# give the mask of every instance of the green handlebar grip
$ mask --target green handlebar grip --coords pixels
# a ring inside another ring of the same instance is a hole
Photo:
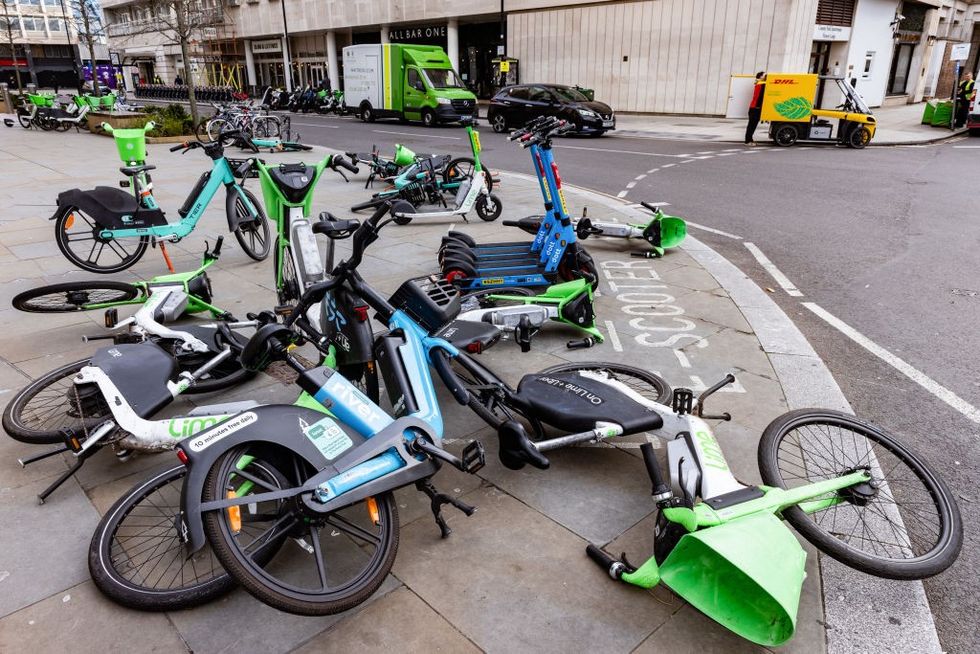
[[[106,122],[102,122],[101,125],[102,129],[106,131],[109,135],[113,134],[114,130],[112,126],[108,123]]]
[[[152,121],[148,121],[144,126],[144,132],[147,132],[152,130],[156,128],[156,124]]]

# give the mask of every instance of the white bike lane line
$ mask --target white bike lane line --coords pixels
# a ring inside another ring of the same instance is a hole
[[[918,654],[942,654],[942,650],[928,599],[921,581],[891,581],[864,574],[841,564],[829,557],[820,555],[827,652],[831,654],[849,654],[853,652],[914,652]],[[749,277],[711,247],[689,235],[681,248],[696,260],[724,289],[754,331],[776,374],[790,409],[818,406],[853,413],[849,403],[827,366],[786,313]],[[621,199],[566,184],[566,189],[597,203],[618,211],[633,213],[639,221],[644,215]],[[653,292],[655,284],[646,289]]]

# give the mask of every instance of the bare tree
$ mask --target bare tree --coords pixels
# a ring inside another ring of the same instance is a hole
[[[198,41],[203,29],[223,23],[222,7],[219,0],[209,4],[202,0],[149,0],[149,7],[152,13],[151,21],[156,23],[151,30],[162,34],[173,44],[179,45],[183,64],[182,77],[187,88],[191,114],[195,124],[200,121],[195,90],[194,72],[191,63],[191,46]]]
[[[14,66],[14,68],[18,90],[22,95],[23,90],[20,72],[17,62],[16,51],[11,24],[11,18],[8,9],[7,4],[4,0],[0,0],[0,4],[3,4],[5,22],[7,37],[10,49],[10,53]]]
[[[92,8],[86,0],[72,0],[71,5],[80,22],[76,27],[79,39],[84,39],[90,58],[92,69],[93,90],[94,96],[101,97],[102,92],[98,77],[95,47],[97,40],[102,36],[101,21],[98,21],[96,16],[92,16]]]

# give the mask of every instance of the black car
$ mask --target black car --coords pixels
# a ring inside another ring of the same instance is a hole
[[[504,132],[511,128],[521,127],[529,121],[543,115],[553,115],[570,121],[576,125],[578,132],[598,136],[611,129],[615,129],[615,117],[611,108],[606,104],[591,100],[575,87],[552,84],[523,84],[504,87],[492,98],[488,110],[487,118],[495,132]]]

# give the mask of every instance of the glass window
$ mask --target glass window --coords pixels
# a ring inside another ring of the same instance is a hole
[[[409,86],[421,92],[425,92],[425,86],[416,68],[409,68],[407,75],[407,81]]]
[[[578,90],[570,87],[552,87],[551,91],[562,99],[573,102],[588,102],[588,98]]]
[[[23,26],[23,29],[27,31],[44,31],[44,18],[26,17],[22,17],[21,21]]]
[[[436,89],[449,88],[464,88],[464,85],[453,69],[436,69],[428,68],[424,70],[425,74],[428,79],[431,86]]]
[[[19,0],[20,5],[25,6],[40,6],[42,0]]]
[[[62,31],[62,24],[60,18],[56,18],[48,17],[47,22],[48,29],[52,32],[58,32]]]
[[[528,100],[530,96],[529,89],[526,87],[515,87],[510,90],[509,95],[511,98],[519,100]]]
[[[552,101],[553,97],[551,93],[546,88],[538,86],[530,87],[529,97],[530,101],[535,102],[547,103]]]
[[[60,6],[61,2],[61,0],[43,0],[43,4],[44,4],[48,6]]]

